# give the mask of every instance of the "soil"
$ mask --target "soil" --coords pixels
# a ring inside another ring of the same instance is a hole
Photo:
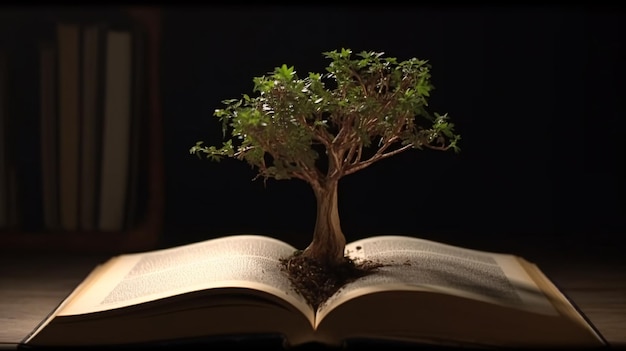
[[[308,302],[315,309],[349,282],[373,273],[382,265],[378,263],[370,261],[355,261],[346,256],[341,263],[330,265],[301,255],[301,251],[297,251],[293,255],[281,260],[282,270],[287,273],[290,281],[295,290],[301,294]]]

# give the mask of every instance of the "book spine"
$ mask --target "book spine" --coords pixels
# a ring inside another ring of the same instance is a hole
[[[40,106],[41,161],[42,177],[42,191],[43,225],[46,230],[57,230],[59,226],[58,197],[58,171],[57,166],[58,158],[57,135],[58,131],[57,126],[58,121],[57,116],[57,103],[56,86],[57,82],[56,67],[56,57],[57,53],[53,43],[44,42],[40,47]]]
[[[96,227],[97,201],[98,195],[100,162],[100,155],[102,107],[102,81],[104,68],[103,64],[104,42],[104,26],[93,24],[85,27],[83,33],[83,46],[82,54],[83,60],[81,86],[82,91],[81,156],[81,182],[79,218],[79,226],[81,230],[93,231]]]
[[[9,214],[8,171],[9,166],[7,154],[7,117],[8,119],[6,108],[7,98],[6,94],[7,80],[7,59],[5,50],[1,50],[0,53],[0,229],[8,228],[9,222],[8,218]]]
[[[99,223],[98,229],[102,231],[120,231],[124,226],[126,206],[126,193],[128,185],[129,154],[130,148],[132,72],[132,31],[110,29],[107,33],[105,95],[103,127],[101,178],[100,194]]]
[[[26,25],[16,29],[13,34],[21,40],[14,40],[11,50],[10,67],[8,71],[10,77],[9,86],[11,108],[10,112],[12,147],[11,154],[14,164],[14,172],[11,176],[10,190],[15,198],[16,206],[15,210],[16,224],[22,231],[35,232],[43,229],[43,219],[41,177],[41,156],[39,120],[40,93],[39,88],[39,53],[37,44],[24,45],[22,39],[34,44],[39,36],[40,28],[36,26]]]
[[[80,74],[80,27],[76,24],[59,23],[57,27],[58,40],[59,86],[59,162],[60,218],[62,229],[69,231],[74,231],[78,229],[79,185],[80,139],[79,80]]]
[[[143,209],[143,204],[141,200],[147,198],[145,191],[145,176],[141,171],[147,169],[147,157],[142,157],[141,150],[145,150],[148,146],[145,142],[144,129],[147,104],[145,91],[147,86],[146,81],[145,41],[144,32],[136,25],[133,30],[132,97],[132,107],[131,128],[130,155],[128,176],[129,180],[127,195],[127,208],[125,222],[125,228],[131,228],[137,224]]]

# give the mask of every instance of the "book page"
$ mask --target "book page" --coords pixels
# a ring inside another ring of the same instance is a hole
[[[439,292],[535,312],[554,315],[558,313],[539,288],[520,265],[515,257],[511,255],[478,251],[411,237],[397,236],[376,236],[351,243],[346,246],[346,253],[355,260],[369,260],[383,264],[376,273],[359,279],[343,288],[319,308],[317,323],[336,306],[352,298],[379,291],[392,290],[413,290]]]
[[[58,315],[74,315],[107,310],[128,306],[190,292],[215,288],[248,288],[268,292],[288,302],[301,311],[312,322],[314,313],[303,298],[293,290],[285,273],[281,271],[279,259],[292,254],[295,249],[284,242],[268,237],[253,235],[239,235],[204,241],[172,248],[153,251],[145,253],[127,254],[116,257],[94,271],[94,277],[90,276],[65,305],[59,310]]]

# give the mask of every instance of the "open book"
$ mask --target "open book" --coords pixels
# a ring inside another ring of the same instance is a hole
[[[216,338],[237,335],[278,335],[287,347],[311,343],[338,346],[361,340],[412,342],[420,344],[522,347],[597,347],[605,345],[604,339],[577,309],[535,265],[515,255],[478,251],[411,237],[397,236],[377,236],[349,243],[345,251],[356,260],[369,260],[383,264],[378,271],[346,285],[315,310],[292,287],[285,272],[281,270],[280,261],[294,252],[295,248],[274,238],[256,235],[236,235],[143,253],[133,253],[116,256],[96,268],[24,342],[28,346],[86,346],[140,344],[212,337]]]

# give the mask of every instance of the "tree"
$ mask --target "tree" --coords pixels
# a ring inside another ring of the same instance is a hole
[[[278,179],[300,179],[311,185],[317,201],[317,215],[312,240],[301,255],[332,265],[343,263],[346,240],[341,228],[338,207],[338,186],[340,178],[364,169],[376,162],[411,149],[458,150],[459,135],[455,134],[447,114],[431,114],[426,110],[428,98],[433,87],[430,81],[430,66],[427,61],[414,58],[399,62],[395,57],[385,57],[383,52],[362,52],[353,56],[350,48],[322,53],[330,61],[325,73],[310,73],[304,78],[299,77],[293,66],[282,65],[266,75],[253,78],[255,97],[245,94],[239,99],[223,100],[224,108],[215,110],[214,114],[222,123],[225,141],[221,147],[205,146],[200,141],[190,149],[190,153],[205,156],[212,160],[228,157],[246,161],[258,170],[258,177]]]

